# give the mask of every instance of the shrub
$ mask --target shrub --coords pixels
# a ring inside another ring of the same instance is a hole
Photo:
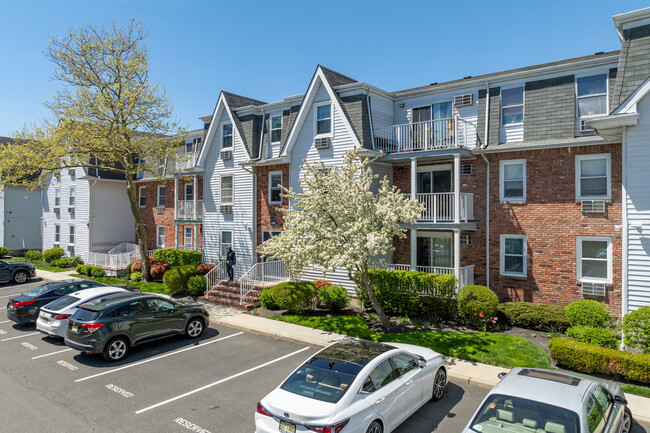
[[[139,272],[131,272],[129,276],[129,280],[132,281],[138,282],[141,281],[141,273]]]
[[[628,352],[601,347],[586,343],[556,337],[549,340],[549,347],[552,358],[561,366],[583,373],[594,374],[601,374],[613,376],[621,376],[626,380],[650,384],[650,355]]]
[[[163,283],[168,287],[170,295],[175,295],[187,291],[187,284],[190,277],[198,274],[197,268],[193,265],[184,265],[176,268],[172,268],[165,273],[163,277]]]
[[[128,264],[126,268],[126,273],[130,275],[132,273],[132,269],[131,268],[133,264],[133,262],[132,262]]]
[[[261,294],[260,301],[263,307],[269,309],[277,309],[286,310],[291,313],[299,313],[309,308],[316,289],[315,283],[303,281],[296,282],[291,281],[278,284],[278,285],[264,289]]]
[[[80,264],[76,266],[75,270],[77,274],[85,275],[84,268],[85,266]]]
[[[67,268],[71,266],[70,259],[67,257],[62,257],[50,263],[56,267],[63,268]]]
[[[645,306],[629,313],[624,317],[622,325],[625,344],[632,347],[636,347],[644,353],[650,353],[650,306]]]
[[[29,260],[33,262],[34,261],[39,261],[43,259],[43,255],[41,251],[37,250],[29,250],[25,252],[25,257]]]
[[[317,295],[320,301],[331,311],[336,312],[348,306],[350,300],[346,289],[338,285],[323,286],[318,292]]]
[[[396,315],[409,317],[431,315],[438,319],[446,319],[453,316],[453,303],[456,292],[456,278],[452,275],[434,274],[409,271],[396,271],[376,269],[369,271],[371,285],[381,307],[387,315]],[[356,273],[355,278],[357,285],[357,297],[360,303],[366,306],[371,305],[365,289],[360,282],[360,275]]]
[[[566,333],[568,337],[581,342],[593,344],[599,346],[613,349],[617,349],[620,344],[620,335],[610,329],[604,328],[596,328],[588,326],[577,325],[569,328]]]
[[[92,267],[92,276],[96,278],[101,277],[103,277],[105,274],[105,270],[99,267]]]
[[[5,256],[8,255],[9,251],[9,249],[5,247],[0,246],[0,258]]]
[[[43,251],[42,256],[44,261],[50,264],[51,264],[56,260],[62,258],[65,254],[64,250],[61,248],[54,248]]]
[[[496,315],[498,308],[498,297],[492,290],[484,286],[476,285],[468,285],[459,290],[458,297],[458,314],[461,320],[467,325],[474,328],[485,328],[488,322]]]
[[[70,259],[70,266],[75,267],[79,265],[83,265],[84,263],[83,259],[79,256],[75,256],[71,258]]]
[[[533,330],[548,331],[553,330],[563,332],[570,326],[569,322],[565,315],[565,307],[556,305],[517,301],[499,304],[499,310],[505,317],[510,325]]]
[[[316,286],[316,288],[319,292],[322,288],[332,286],[332,283],[327,280],[323,279],[318,279],[313,281],[313,282]]]
[[[211,271],[215,266],[212,264],[206,263],[202,263],[197,266],[197,270],[201,275],[205,275]]]
[[[612,322],[612,318],[605,305],[593,300],[579,300],[571,303],[566,307],[565,312],[566,316],[569,320],[571,326],[581,325],[595,327],[605,327]]]
[[[188,279],[188,283],[187,284],[189,293],[194,296],[200,296],[204,294],[206,290],[206,278],[202,275],[194,275]]]
[[[202,251],[193,251],[173,249],[162,249],[154,251],[154,256],[155,260],[166,262],[173,268],[185,265],[190,265],[197,266],[202,263]]]
[[[162,280],[162,279],[164,275],[170,268],[169,264],[168,264],[164,262],[154,262],[150,267],[150,276],[155,280]]]

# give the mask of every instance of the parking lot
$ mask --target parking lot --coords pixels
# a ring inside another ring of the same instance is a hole
[[[9,296],[28,290],[41,283],[32,283],[21,286],[0,284],[0,387],[3,394],[0,411],[3,415],[1,431],[36,431],[65,432],[74,430],[104,432],[245,432],[254,432],[253,416],[257,402],[272,389],[301,362],[320,348],[270,338],[212,324],[200,338],[191,340],[178,336],[135,347],[123,361],[108,364],[101,356],[89,356],[69,348],[59,341],[37,331],[33,325],[18,325],[6,319],[6,301]],[[459,432],[488,391],[480,388],[450,383],[445,397],[438,403],[428,403],[396,430],[401,433]]]

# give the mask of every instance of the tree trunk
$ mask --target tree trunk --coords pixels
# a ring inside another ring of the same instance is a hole
[[[139,247],[142,263],[142,267],[141,278],[143,282],[150,282],[150,263],[148,254],[147,237],[144,222],[137,202],[135,190],[135,185],[132,178],[129,175],[127,170],[126,178],[127,184],[127,192],[129,199],[131,210],[136,222],[136,228],[135,232]]]
[[[386,330],[390,330],[391,326],[389,321],[382,309],[371,286],[369,274],[367,266],[364,266],[361,270],[361,280],[365,290],[370,300],[371,304],[373,308],[377,314],[380,321]]]

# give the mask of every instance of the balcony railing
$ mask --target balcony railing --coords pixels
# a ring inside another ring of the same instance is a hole
[[[387,153],[397,153],[430,150],[446,149],[460,147],[468,147],[473,148],[476,144],[476,125],[457,116],[449,118],[420,122],[397,125],[386,128],[378,128],[374,130],[375,144],[375,149]]]
[[[420,193],[416,194],[416,200],[424,205],[425,209],[420,216],[419,221],[428,221],[436,223],[441,222],[452,222],[455,220],[454,216],[454,192],[446,193]],[[473,209],[473,193],[460,193],[460,222],[466,222],[474,220]],[[406,198],[410,198],[410,194],[405,194]]]
[[[176,166],[177,169],[182,171],[189,170],[193,169],[195,165],[198,158],[199,152],[190,152],[188,153],[184,153],[183,155],[185,159],[177,161]]]
[[[474,265],[468,265],[460,268],[459,288],[474,284]],[[414,267],[417,272],[454,275],[454,268],[448,267],[418,266]],[[388,264],[387,267],[394,270],[411,271],[411,265],[400,264]]]
[[[176,219],[183,220],[199,220],[203,218],[203,200],[197,200],[197,215],[194,214],[194,200],[178,200],[176,204]]]

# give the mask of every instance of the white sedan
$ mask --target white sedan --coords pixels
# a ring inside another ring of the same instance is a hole
[[[407,344],[396,343],[384,344],[361,340],[344,340],[330,346],[315,354],[299,367],[279,386],[258,403],[255,415],[256,433],[288,433],[309,432],[332,433],[387,433],[392,431],[428,401],[442,399],[447,383],[447,364],[442,355],[423,347]]]
[[[67,326],[67,319],[77,311],[78,307],[85,303],[102,297],[107,295],[130,291],[124,288],[107,286],[101,286],[82,290],[75,292],[51,302],[40,309],[40,313],[36,323],[37,330],[41,331],[50,336],[64,338],[66,334]]]

